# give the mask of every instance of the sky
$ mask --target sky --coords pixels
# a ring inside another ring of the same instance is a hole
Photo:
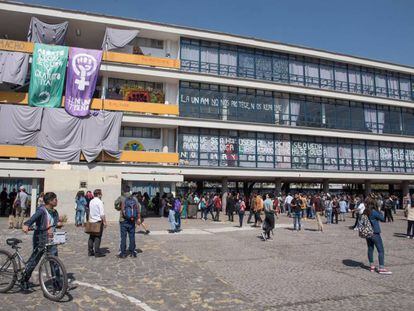
[[[88,0],[19,0],[22,2],[103,14],[199,28],[275,41],[379,60],[410,66],[414,66],[414,0],[248,0]]]

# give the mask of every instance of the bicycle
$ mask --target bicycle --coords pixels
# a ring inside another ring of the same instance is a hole
[[[66,243],[66,233],[62,232],[55,232],[50,240],[39,247],[41,248],[41,257],[38,271],[39,279],[39,283],[45,297],[53,301],[59,302],[66,294],[68,289],[68,278],[66,270],[61,260],[57,257],[50,254],[50,248],[62,244]],[[0,293],[5,293],[12,289],[17,281],[21,283],[24,276],[24,270],[27,264],[27,263],[19,252],[21,240],[16,238],[10,238],[5,241],[14,251],[14,254],[4,249],[0,249]]]

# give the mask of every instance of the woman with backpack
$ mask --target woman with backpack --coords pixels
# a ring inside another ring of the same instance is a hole
[[[381,230],[380,226],[379,221],[384,221],[384,215],[377,210],[377,206],[373,201],[368,198],[365,203],[365,208],[361,216],[361,219],[359,227],[360,236],[365,237],[368,249],[368,258],[370,266],[370,271],[375,273],[375,268],[373,255],[374,251],[374,246],[377,250],[378,254],[379,266],[377,270],[379,274],[389,275],[393,273],[384,267],[384,249],[383,242],[381,236]]]

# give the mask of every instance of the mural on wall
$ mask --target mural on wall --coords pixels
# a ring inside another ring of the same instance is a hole
[[[122,149],[124,150],[139,151],[144,151],[145,149],[144,145],[138,140],[129,140],[124,144]]]
[[[141,81],[129,80],[110,78],[108,81],[108,98],[112,99],[116,99],[128,101],[138,102],[161,103],[165,103],[165,95],[162,83],[156,83]]]

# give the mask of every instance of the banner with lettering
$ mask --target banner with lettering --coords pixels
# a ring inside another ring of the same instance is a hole
[[[71,116],[83,117],[89,115],[90,104],[94,93],[102,57],[102,51],[78,48],[71,47],[69,53],[69,63],[67,75],[65,98],[65,109]]]
[[[29,90],[29,106],[48,107],[59,107],[61,106],[64,81],[66,71],[68,56],[68,47],[62,46],[57,46],[41,44],[35,44],[31,69],[31,74]]]

